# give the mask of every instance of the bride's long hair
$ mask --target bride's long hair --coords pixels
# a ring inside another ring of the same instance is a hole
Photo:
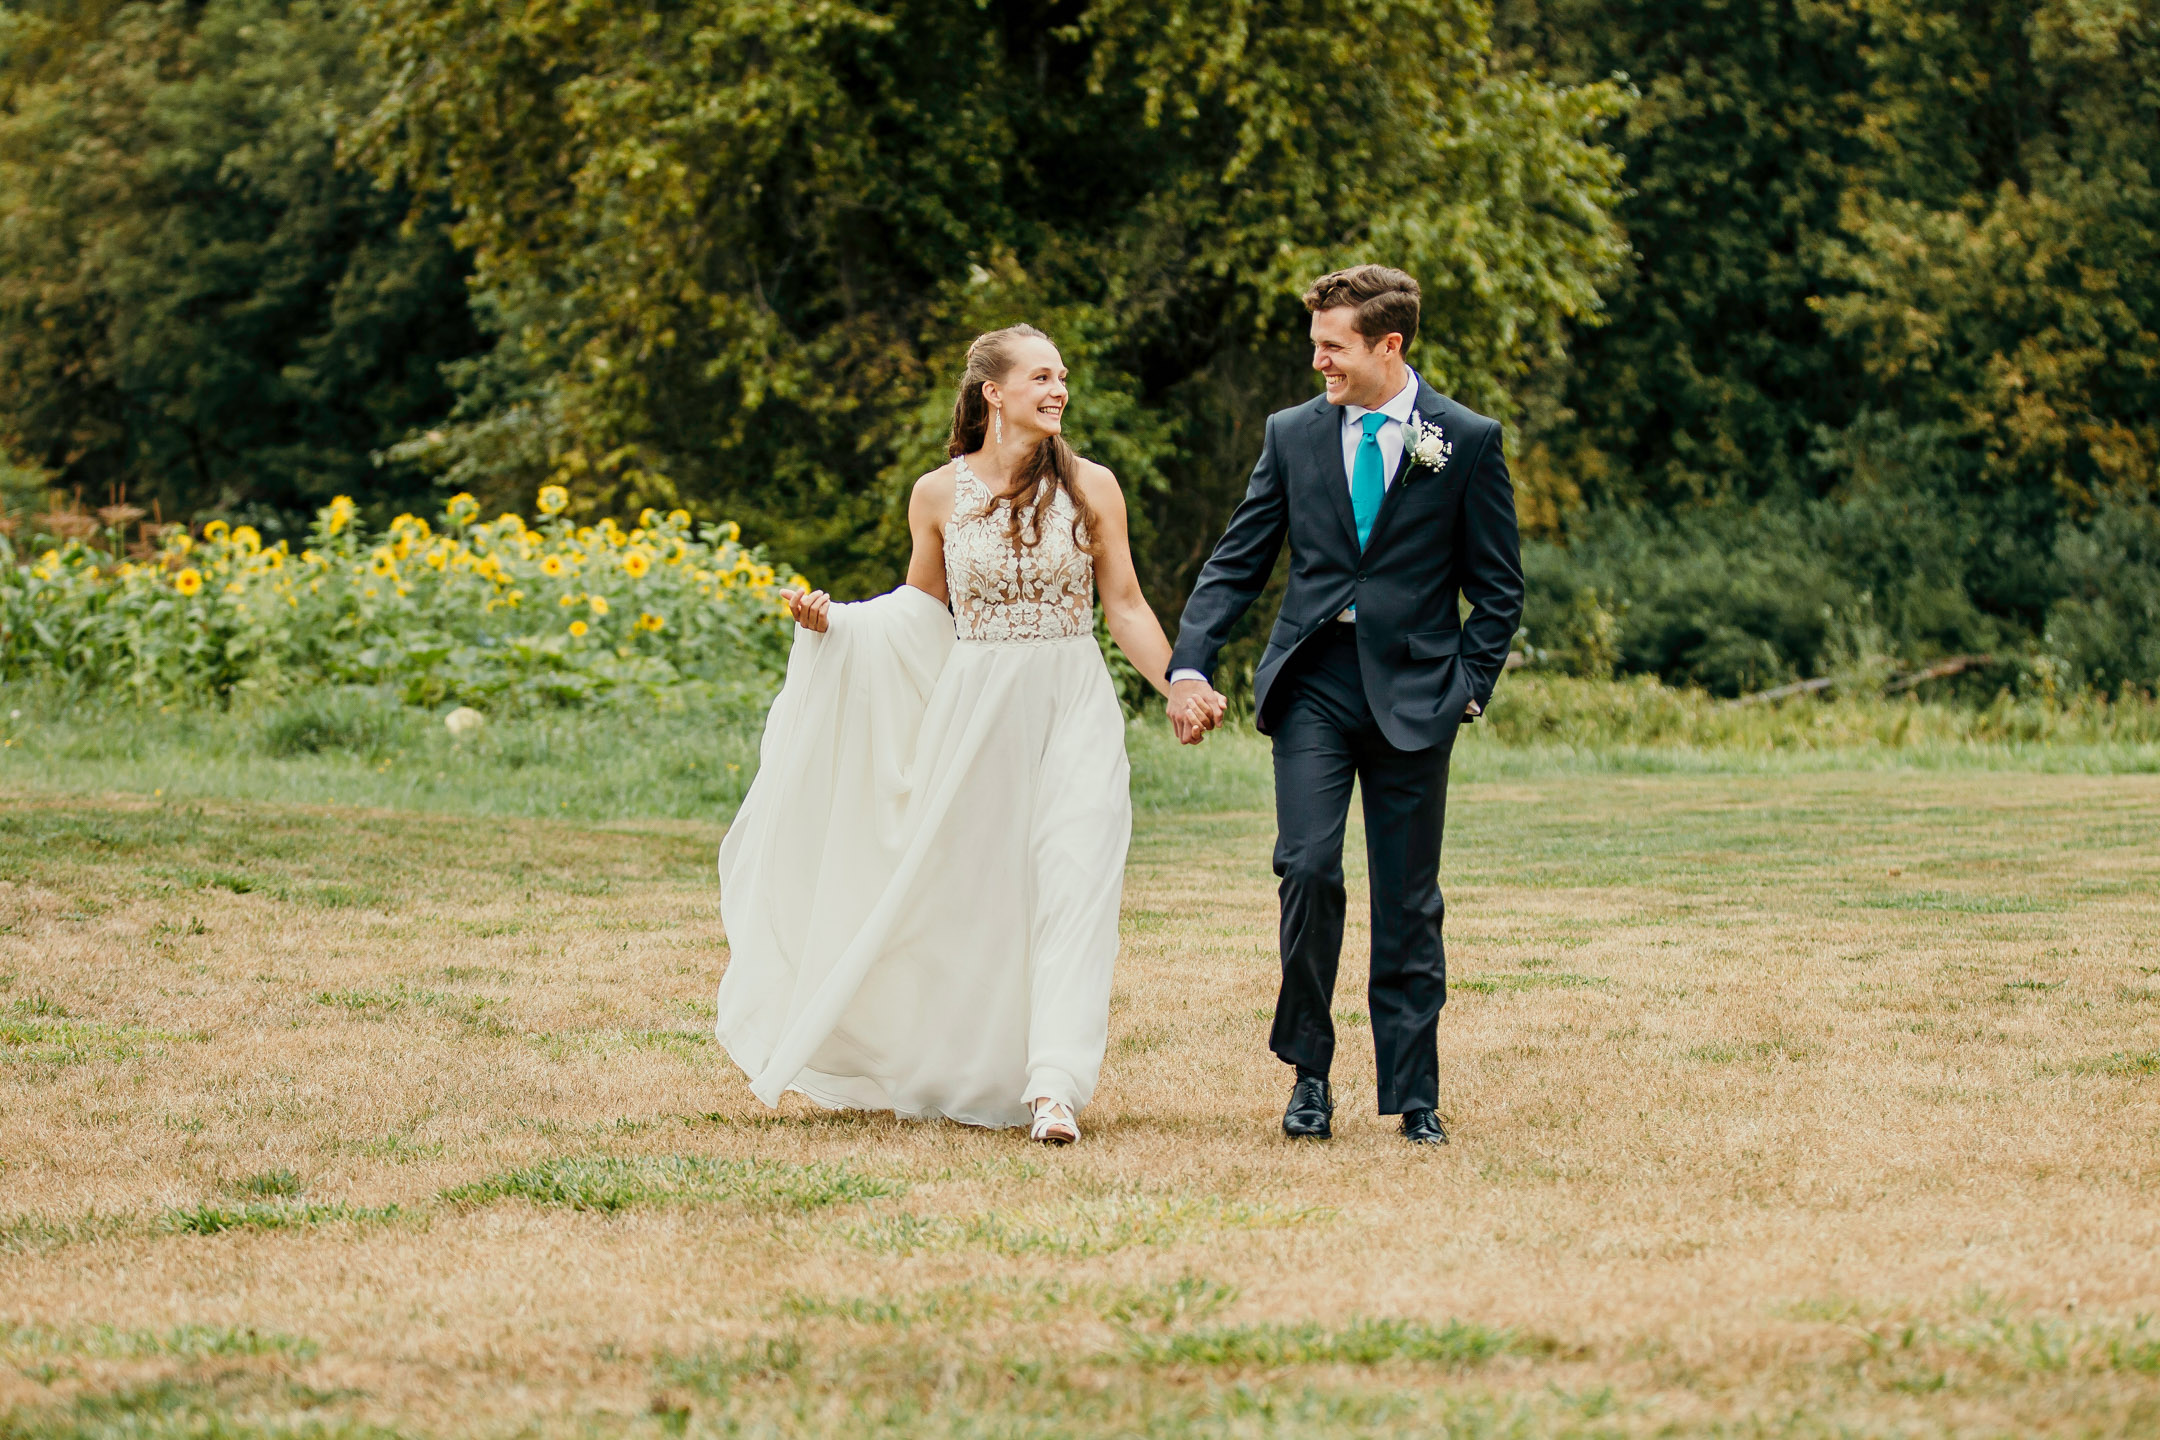
[[[996,499],[1008,502],[1009,535],[1015,549],[1040,544],[1042,515],[1056,492],[1063,491],[1073,508],[1073,539],[1083,549],[1094,551],[1095,515],[1078,488],[1078,466],[1074,453],[1060,434],[1049,434],[1016,467],[1010,488]],[[1043,331],[1023,323],[980,335],[970,344],[955,404],[947,454],[954,458],[982,450],[990,419],[990,407],[982,389],[985,383],[1002,383],[1011,370],[1014,343],[1025,338],[1050,339]]]

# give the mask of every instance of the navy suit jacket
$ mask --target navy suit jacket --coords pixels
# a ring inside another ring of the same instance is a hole
[[[1499,423],[1451,401],[1420,380],[1416,418],[1443,431],[1453,453],[1440,470],[1414,463],[1408,444],[1362,553],[1358,545],[1341,440],[1342,408],[1321,397],[1270,416],[1251,481],[1185,606],[1170,667],[1210,674],[1231,629],[1263,590],[1286,538],[1292,550],[1287,590],[1254,680],[1256,725],[1267,733],[1289,687],[1276,686],[1292,656],[1347,607],[1356,606],[1356,636],[1366,697],[1384,737],[1398,749],[1419,750],[1452,742],[1470,699],[1487,706],[1521,619],[1524,596],[1517,520]],[[1474,606],[1466,622],[1459,619],[1458,595]]]

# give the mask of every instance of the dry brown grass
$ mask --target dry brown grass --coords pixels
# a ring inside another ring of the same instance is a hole
[[[343,1431],[377,1424],[415,1435],[616,1433],[1185,1435],[1766,1433],[2153,1435],[2160,1424],[2160,1264],[2160,779],[1895,774],[1511,781],[1458,787],[1448,866],[1455,993],[1441,1026],[1448,1150],[1413,1153],[1373,1113],[1361,994],[1346,985],[1339,1139],[1293,1148],[1274,1129],[1287,1077],[1264,1051],[1275,925],[1264,815],[1148,818],[1136,839],[1111,1052],[1083,1146],[1052,1154],[1014,1135],[759,1107],[704,1033],[725,952],[714,909],[714,828],[478,822],[359,811],[11,795],[0,810],[0,1436]]]

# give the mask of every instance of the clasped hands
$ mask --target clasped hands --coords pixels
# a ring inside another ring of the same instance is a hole
[[[1167,712],[1177,738],[1181,744],[1194,745],[1201,743],[1208,732],[1220,724],[1227,708],[1227,699],[1204,680],[1186,679],[1173,682],[1168,695]]]

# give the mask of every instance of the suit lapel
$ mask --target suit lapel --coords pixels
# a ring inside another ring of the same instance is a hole
[[[1409,436],[1406,432],[1403,451],[1374,523],[1373,531],[1367,546],[1368,552],[1378,545],[1395,511],[1400,508],[1400,498],[1409,483],[1424,483],[1409,481],[1413,465]],[[1418,393],[1412,418],[1413,422],[1438,423],[1444,399],[1420,378]]]
[[[1314,417],[1308,432],[1312,444],[1320,482],[1328,493],[1328,500],[1339,519],[1352,553],[1358,551],[1356,523],[1349,491],[1349,478],[1344,468],[1341,433],[1341,409],[1321,399],[1314,401]]]

